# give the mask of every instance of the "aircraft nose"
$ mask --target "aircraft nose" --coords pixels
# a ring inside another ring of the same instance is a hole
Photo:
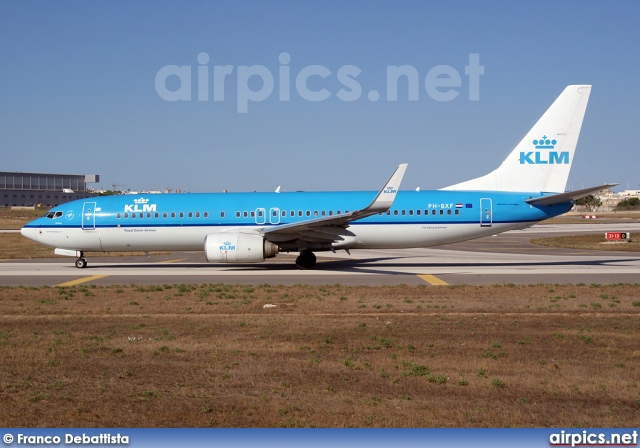
[[[25,237],[34,241],[37,241],[37,231],[35,228],[29,227],[24,227],[22,228],[21,229],[21,234]]]

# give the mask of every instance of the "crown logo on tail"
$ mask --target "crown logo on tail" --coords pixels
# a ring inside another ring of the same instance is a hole
[[[555,146],[557,142],[555,139],[549,139],[545,134],[541,139],[537,140],[533,140],[533,144],[534,144],[536,149],[554,149]]]

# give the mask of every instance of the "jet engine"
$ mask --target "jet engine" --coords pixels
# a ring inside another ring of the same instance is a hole
[[[207,235],[205,238],[204,249],[206,260],[211,263],[242,263],[261,262],[268,258],[275,257],[279,250],[278,246],[268,241],[261,235],[257,234],[233,232],[220,232]]]

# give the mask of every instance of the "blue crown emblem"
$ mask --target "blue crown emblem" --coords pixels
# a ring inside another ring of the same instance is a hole
[[[139,204],[145,204],[149,202],[149,199],[144,198],[140,198],[138,199],[134,199],[134,203]]]
[[[534,144],[536,149],[553,149],[554,147],[557,142],[554,138],[553,140],[548,139],[546,135],[545,135],[539,140],[533,140],[533,144]]]
[[[231,244],[231,242],[229,241],[225,241],[223,244],[223,245],[228,246],[232,245]]]

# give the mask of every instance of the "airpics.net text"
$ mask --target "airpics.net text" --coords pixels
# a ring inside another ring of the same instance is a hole
[[[212,101],[223,102],[227,99],[229,90],[235,85],[235,94],[238,113],[248,113],[249,104],[268,100],[277,90],[277,100],[283,102],[292,101],[292,88],[300,99],[311,102],[321,102],[333,97],[345,102],[357,101],[362,97],[364,88],[358,78],[363,72],[357,65],[344,65],[333,71],[324,65],[309,65],[299,68],[292,66],[292,56],[286,52],[280,53],[278,59],[279,65],[275,71],[263,65],[210,65],[210,56],[204,51],[197,55],[197,66],[185,65],[166,65],[159,69],[155,77],[155,89],[161,99],[171,102],[196,100],[200,102]],[[423,77],[413,65],[386,65],[386,102],[399,101],[399,88],[403,93],[401,100],[419,101],[421,94],[421,84],[430,99],[441,102],[451,101],[458,98],[465,82],[469,101],[478,101],[480,97],[480,77],[485,71],[478,53],[469,53],[463,77],[458,69],[450,65],[435,65]],[[366,94],[366,99],[371,102],[379,101],[383,97],[378,89],[370,89]]]

